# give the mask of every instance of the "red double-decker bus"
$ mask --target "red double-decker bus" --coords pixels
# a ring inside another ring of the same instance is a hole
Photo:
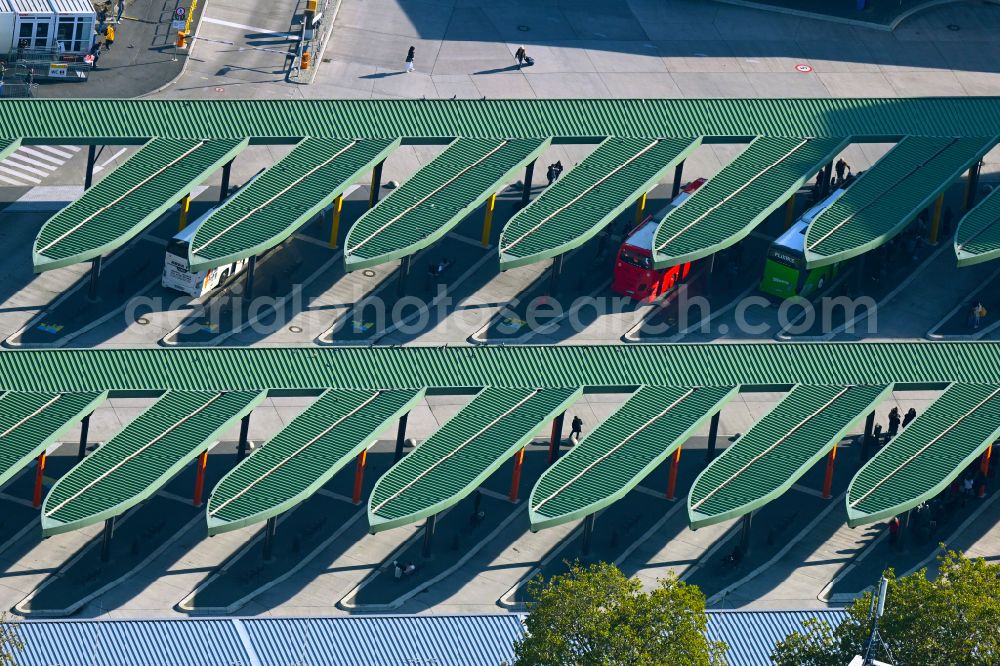
[[[632,298],[639,301],[651,301],[673,289],[678,283],[687,277],[690,270],[690,263],[659,270],[654,269],[652,244],[657,226],[668,213],[682,204],[695,191],[707,181],[703,177],[688,184],[678,196],[671,201],[669,205],[654,216],[648,216],[626,237],[618,252],[611,289],[614,293]]]

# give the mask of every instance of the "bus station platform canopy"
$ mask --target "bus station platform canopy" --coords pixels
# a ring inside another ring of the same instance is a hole
[[[758,137],[745,150],[701,187],[682,205],[669,212],[658,226],[654,238],[654,264],[660,268],[681,264],[705,257],[734,244],[746,236],[847,146],[849,140],[836,138],[807,139]]]
[[[641,387],[619,408],[546,471],[535,485],[529,500],[529,516],[532,530],[544,529],[585,517],[608,506],[623,497],[666,459],[738,392],[736,387]]]
[[[968,166],[994,145],[1000,135],[1000,97],[940,98],[896,99],[381,100],[0,100],[0,117],[7,138],[0,140],[0,157],[23,144],[143,145],[143,149],[43,226],[33,251],[36,272],[89,260],[120,247],[246,145],[296,145],[291,154],[247,187],[240,199],[218,209],[198,235],[190,259],[196,270],[221,265],[273,248],[397,145],[435,145],[470,146],[514,146],[581,144],[597,146],[594,153],[513,218],[501,235],[500,268],[505,269],[559,255],[586,242],[697,144],[751,144],[745,153],[669,216],[659,230],[655,265],[663,267],[705,256],[736,243],[815,171],[816,165],[845,143],[901,142],[885,159],[851,186],[852,193],[819,217],[808,236],[807,263],[813,268],[855,257],[891,239]],[[450,167],[436,160],[354,225],[345,259],[349,269],[390,261],[429,245],[504,183],[501,177],[491,187],[487,175],[519,161],[476,160],[474,150]],[[995,258],[1000,243],[993,233],[976,234],[959,264]],[[345,144],[357,145],[340,155],[336,151]],[[330,176],[328,191],[316,183]]]
[[[510,389],[486,388],[429,438],[396,464],[378,480],[369,498],[368,519],[372,533],[409,524],[447,509],[471,493],[504,462],[531,441],[537,432],[575,401],[582,394],[582,388]]]
[[[242,461],[219,482],[209,499],[207,511],[208,533],[214,535],[261,522],[287,511],[313,494],[362,451],[368,448],[391,422],[409,411],[424,394],[422,390],[405,389],[380,391],[354,390],[327,390],[311,405],[252,455]]]
[[[40,272],[87,261],[120,247],[147,227],[213,172],[244,149],[249,141],[245,138],[212,140],[153,138],[122,165],[45,223],[35,239],[33,257],[34,271]]]
[[[393,420],[405,414],[423,394],[477,393],[470,403],[378,480],[368,510],[372,531],[391,529],[440,512],[460,501],[585,392],[625,394],[626,403],[545,474],[531,493],[529,516],[536,530],[587,515],[618,500],[738,391],[792,391],[771,413],[765,416],[697,480],[690,502],[694,527],[748,511],[776,497],[878,402],[892,386],[899,390],[950,388],[871,461],[852,482],[848,507],[851,524],[871,522],[902,511],[934,495],[1000,435],[1000,388],[996,381],[1000,343],[880,343],[773,343],[451,348],[261,348],[11,350],[0,354],[0,389],[14,396],[37,392],[30,402],[17,396],[0,425],[33,433],[12,459],[17,466],[55,432],[74,422],[105,397],[163,395],[148,409],[58,481],[44,501],[42,523],[46,535],[72,530],[118,515],[147,498],[268,395],[320,396],[316,403],[221,481],[209,501],[209,526],[215,533],[275,516],[307,497]],[[35,433],[35,415],[48,424]],[[72,395],[58,416],[53,410]]]
[[[847,431],[870,413],[875,406],[891,392],[892,385],[872,386],[800,386],[795,387],[775,408],[765,415],[703,470],[695,480],[688,498],[689,523],[693,529],[725,521],[748,513],[779,497],[845,436]]]
[[[333,139],[305,138],[292,151],[245,186],[213,212],[197,230],[189,246],[189,264],[193,273],[225,265],[263,252],[278,245],[327,206],[376,163],[381,161],[398,146],[399,139]]]
[[[45,536],[71,531],[120,515],[150,496],[219,437],[224,431],[250,411],[267,396],[262,391],[204,392],[169,391],[109,440],[58,480],[46,497],[42,507],[42,529]]]
[[[995,188],[992,192],[963,217],[959,223],[954,240],[955,250],[959,267],[969,266],[1000,258],[1000,188]]]
[[[382,264],[416,252],[439,239],[506,184],[520,168],[537,157],[550,143],[550,139],[494,139],[458,138],[447,149],[360,218],[349,231],[344,255],[347,270],[356,270]]]
[[[594,236],[637,199],[651,189],[668,169],[679,163],[701,143],[699,138],[673,139],[633,139],[608,138],[592,153],[553,184],[508,222],[502,233],[499,247],[501,271],[521,266],[559,255],[581,245]]]
[[[956,384],[951,386],[926,410],[915,419],[864,465],[851,481],[846,498],[848,523],[852,527],[882,520],[901,514],[940,493],[1000,436],[1000,385],[992,384]]]
[[[860,255],[889,241],[900,232],[944,191],[957,178],[997,143],[995,136],[990,138],[943,138],[909,137],[903,139],[870,169],[861,175],[836,202],[817,216],[806,231],[805,246],[806,261],[809,268],[821,267]]]
[[[0,487],[36,458],[77,422],[93,411],[107,396],[107,391],[73,393],[34,393],[8,392],[0,396]]]

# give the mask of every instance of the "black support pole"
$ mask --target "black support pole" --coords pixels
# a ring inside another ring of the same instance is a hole
[[[861,453],[861,459],[863,462],[867,460],[870,454],[873,436],[873,429],[875,417],[875,412],[873,411],[866,417],[865,428],[862,442]]]
[[[968,199],[966,202],[965,209],[968,210],[975,206],[979,184],[980,173],[982,165],[982,161],[980,159],[970,170],[968,192]]]
[[[559,459],[561,442],[565,416],[565,412],[561,412],[553,421],[550,438],[549,457],[548,461],[550,465],[554,463]]]
[[[716,253],[712,253],[707,260],[707,270],[705,280],[704,297],[710,299],[713,280],[716,257]]]
[[[91,301],[96,301],[99,281],[102,264],[102,256],[99,255],[92,260],[92,266],[90,274],[90,280],[88,294],[88,299]]]
[[[584,520],[581,550],[581,554],[585,556],[590,554],[592,537],[595,519],[595,513],[590,513]]]
[[[750,533],[752,521],[752,511],[743,515],[740,537],[740,552],[744,557],[748,554],[750,547]]]
[[[554,259],[552,265],[548,295],[555,297],[558,291],[559,283],[563,267],[564,254],[559,254]]]
[[[276,517],[273,516],[267,519],[266,524],[263,551],[263,559],[266,561],[270,561],[273,557],[273,544],[276,528]]]
[[[399,461],[402,458],[407,425],[408,413],[401,415],[398,425],[394,459],[394,463]]]
[[[710,463],[714,459],[716,451],[718,430],[721,412],[716,412],[711,419],[708,440],[708,447],[706,453],[706,464]]]
[[[436,519],[436,513],[428,517],[425,524],[421,556],[426,559],[430,557],[432,550]]]
[[[382,178],[384,159],[376,165],[373,170],[369,203],[369,208],[373,207],[378,203],[380,194],[380,185]]]
[[[86,415],[81,422],[81,433],[78,454],[78,461],[83,460],[86,454],[86,450],[89,431],[90,420],[91,414]]]
[[[397,296],[401,297],[405,295],[408,274],[409,274],[411,263],[411,255],[407,255],[402,258],[398,271],[397,286]]]
[[[680,191],[683,174],[684,161],[683,160],[675,166],[673,183],[672,187],[671,198],[676,198]]]
[[[90,188],[92,184],[94,168],[96,160],[96,145],[90,145],[88,149],[88,154],[85,178],[85,190]]]
[[[833,162],[831,161],[821,172],[822,176],[821,189],[821,196],[825,198],[830,192],[833,169]]]
[[[248,301],[252,300],[254,291],[254,284],[256,261],[256,255],[250,255],[248,263],[247,276],[245,288],[244,299]]]
[[[250,418],[250,414],[246,414],[241,420],[239,440],[237,456],[238,461],[243,459],[246,455],[248,444],[248,433]]]
[[[115,517],[113,516],[105,520],[104,531],[103,529],[101,552],[100,558],[101,562],[108,562],[110,558],[110,550],[115,524]]]
[[[228,197],[230,186],[231,169],[235,158],[233,158],[224,165],[222,171],[222,181],[220,191],[219,203],[223,202]]]
[[[865,259],[866,255],[863,253],[856,257],[855,262],[855,269],[856,273],[854,277],[854,285],[856,293],[860,293],[864,289],[865,279],[866,263]]]
[[[522,191],[521,206],[522,208],[528,205],[531,192],[534,168],[537,160],[532,160],[526,167]]]

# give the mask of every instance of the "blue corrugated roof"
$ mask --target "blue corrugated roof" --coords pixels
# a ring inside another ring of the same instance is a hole
[[[214,619],[26,621],[17,629],[26,647],[17,660],[19,666],[382,666],[390,664],[434,664],[438,666],[494,666],[513,661],[513,642],[523,634],[522,616],[513,614],[477,615],[372,616],[327,618],[248,618]],[[846,611],[709,611],[709,637],[729,643],[729,666],[770,666],[774,644],[811,617],[825,618],[833,627],[846,618]]]
[[[802,631],[802,623],[805,619],[812,618],[824,619],[833,627],[838,626],[847,616],[847,612],[839,610],[773,611],[708,611],[708,634],[710,639],[725,641],[730,647],[727,657],[729,666],[771,666],[772,662],[770,656],[776,643],[793,631]]]

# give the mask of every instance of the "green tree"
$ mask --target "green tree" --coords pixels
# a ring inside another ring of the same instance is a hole
[[[626,577],[613,564],[599,563],[586,569],[574,564],[567,574],[554,576],[546,582],[539,576],[529,584],[529,592],[535,601],[529,604],[530,612],[526,620],[527,634],[515,644],[516,666],[719,666],[724,665],[725,643],[707,640],[706,634],[705,598],[698,587],[679,582],[673,575],[659,581],[659,587],[649,593],[644,593],[640,582]]]
[[[17,633],[14,625],[8,622],[6,613],[0,612],[0,666],[17,666],[16,654],[24,647]]]
[[[895,666],[994,666],[1000,662],[1000,564],[990,564],[981,559],[969,559],[960,553],[949,551],[939,556],[938,577],[928,580],[926,568],[898,580],[891,568],[885,574],[889,581],[885,613],[879,622],[880,634],[887,644]],[[868,618],[871,594],[865,594],[848,608],[849,617],[834,630],[824,621],[804,622],[804,632],[794,632],[777,645],[772,657],[776,666],[842,666],[862,651],[870,630]],[[881,653],[878,658],[884,660],[887,655]]]

